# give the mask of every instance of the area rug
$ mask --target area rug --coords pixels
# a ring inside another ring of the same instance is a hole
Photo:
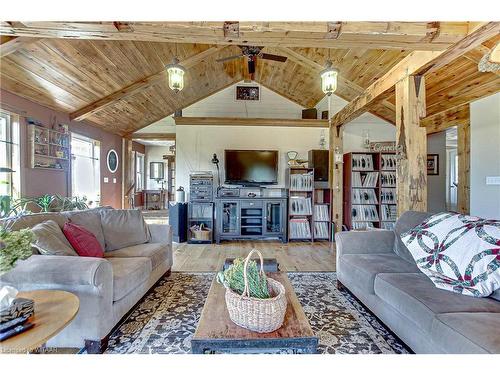
[[[162,279],[153,290],[149,292],[121,325],[112,333],[106,353],[182,354],[190,352],[190,342],[196,328],[214,273],[172,273],[171,276]],[[332,354],[352,354],[361,353],[365,354],[386,353],[391,354],[408,353],[403,343],[395,337],[347,291],[339,291],[336,287],[336,273],[289,273],[288,275],[314,332],[319,338],[319,353]]]

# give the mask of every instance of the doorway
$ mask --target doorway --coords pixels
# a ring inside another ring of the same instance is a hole
[[[446,156],[447,154],[446,163],[446,207],[447,211],[458,211],[458,156],[457,139],[458,139],[457,126],[446,129]]]
[[[100,205],[100,142],[85,136],[76,133],[72,133],[71,143],[72,161],[71,169],[72,173],[71,179],[72,185],[72,195],[81,198],[86,198],[89,207],[96,207]]]

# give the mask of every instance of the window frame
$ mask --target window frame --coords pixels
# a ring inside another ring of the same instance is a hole
[[[0,108],[0,117],[7,119],[6,127],[6,135],[5,140],[0,139],[1,143],[5,144],[5,157],[6,161],[4,165],[0,165],[0,167],[4,167],[12,169],[14,173],[7,173],[7,181],[9,186],[7,195],[14,199],[20,198],[22,194],[21,171],[21,154],[22,150],[21,145],[20,126],[19,115]]]
[[[137,192],[141,192],[146,189],[145,188],[145,154],[135,151],[134,155],[135,173],[134,181],[135,183],[134,191]],[[140,179],[140,189],[138,182]],[[140,171],[139,172],[138,167],[140,167]],[[140,163],[139,159],[141,159]]]

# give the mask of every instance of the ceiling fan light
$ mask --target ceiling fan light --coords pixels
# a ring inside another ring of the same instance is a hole
[[[328,62],[326,68],[320,74],[322,86],[322,90],[325,94],[330,95],[335,92],[337,88],[337,84],[338,70],[332,67],[330,62]]]
[[[168,75],[168,83],[170,89],[177,93],[183,89],[184,85],[184,75],[186,71],[185,68],[180,65],[178,59],[174,58],[172,63],[166,66],[166,68]]]

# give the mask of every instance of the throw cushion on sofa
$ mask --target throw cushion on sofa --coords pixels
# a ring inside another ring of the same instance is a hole
[[[102,247],[94,234],[82,226],[80,226],[70,222],[65,224],[63,228],[63,232],[66,237],[71,245],[78,254],[80,256],[103,258],[104,251]]]
[[[484,297],[491,295],[496,290],[500,288],[500,221],[483,219],[476,217],[453,213],[439,213],[423,221],[420,225],[401,235],[402,240],[411,253],[421,271],[429,277],[438,288],[444,289],[471,296]]]
[[[78,255],[71,246],[57,223],[52,220],[48,220],[34,226],[32,229],[35,239],[31,246],[35,247],[42,255],[53,255],[76,256]]]
[[[143,218],[142,213],[138,210],[105,210],[100,211],[102,228],[105,240],[105,250],[110,251],[149,242],[150,238],[149,232],[146,224]]]
[[[95,209],[90,210],[70,211],[61,213],[71,222],[77,225],[82,226],[89,231],[94,234],[103,249],[105,248],[105,244],[104,235],[102,230],[101,219],[99,212]]]

